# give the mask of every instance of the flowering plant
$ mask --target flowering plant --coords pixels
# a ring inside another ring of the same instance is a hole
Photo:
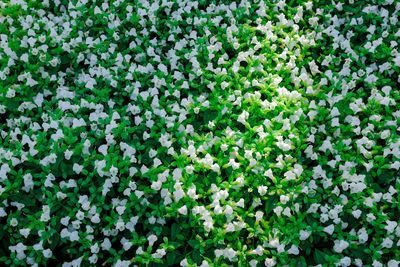
[[[128,266],[365,266],[398,266],[400,256],[399,193],[400,189],[399,92],[400,55],[398,51],[400,4],[393,0],[347,1],[256,1],[117,0],[109,1],[69,0],[41,1],[12,0],[0,2],[0,263],[9,266],[80,266],[95,265]]]

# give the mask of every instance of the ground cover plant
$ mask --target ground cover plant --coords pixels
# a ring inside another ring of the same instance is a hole
[[[0,264],[7,266],[365,266],[400,266],[400,188],[399,89],[400,77],[399,28],[400,2],[392,0],[344,1],[256,0],[252,1],[116,0],[104,1],[82,0],[1,1],[0,6]]]

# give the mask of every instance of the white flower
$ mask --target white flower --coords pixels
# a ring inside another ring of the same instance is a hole
[[[289,201],[289,197],[285,195],[281,195],[280,198],[280,202],[284,205]]]
[[[283,214],[289,217],[291,216],[291,211],[289,207],[286,207],[282,213]]]
[[[66,216],[68,217],[65,217],[61,218],[60,222],[65,226],[67,226],[69,222],[70,218],[71,217]]]
[[[368,213],[370,214],[367,214],[367,222],[370,222],[375,220],[376,218],[372,213]]]
[[[10,221],[10,225],[14,227],[18,225],[18,220],[16,218],[12,218]]]
[[[271,258],[267,258],[265,261],[265,266],[268,267],[272,267],[276,265],[276,264],[275,260]]]
[[[144,194],[144,192],[139,190],[135,190],[135,192],[134,192],[136,196],[140,199]]]
[[[256,219],[256,221],[259,221],[263,218],[264,214],[262,211],[257,211],[255,215]]]
[[[153,235],[150,235],[147,239],[149,243],[149,246],[153,246],[153,245],[157,240],[158,239],[157,236]]]
[[[366,230],[364,229],[366,228],[362,228],[357,232],[360,243],[364,243],[368,241],[368,234]]]
[[[187,208],[185,204],[183,207],[182,205],[182,207],[178,209],[178,212],[183,215],[187,215]]]
[[[72,224],[73,228],[78,230],[79,228],[80,230],[80,226],[82,222],[78,220],[76,220],[72,222]]]
[[[150,170],[144,165],[143,164],[140,170],[141,173],[144,174],[148,172]]]
[[[237,120],[239,122],[243,124],[245,124],[247,119],[248,119],[249,115],[250,114],[246,111],[243,111],[239,116]]]
[[[180,262],[180,266],[185,267],[189,265],[187,259],[186,258],[184,259]]]
[[[23,235],[26,239],[30,233],[31,229],[27,228],[23,228],[25,229],[20,229],[20,231],[19,231],[21,235]]]
[[[83,220],[84,218],[84,213],[82,211],[78,211],[76,214],[76,216],[78,219],[79,220]]]
[[[50,258],[52,255],[52,251],[49,249],[47,249],[43,251],[43,256],[46,258]]]
[[[244,208],[244,200],[242,197],[236,204],[236,206],[243,208]]]
[[[264,196],[266,194],[268,187],[266,186],[259,186],[258,189],[258,193],[262,196]]]
[[[73,171],[77,174],[81,173],[81,172],[83,168],[83,166],[76,163],[74,163],[73,167]]]
[[[74,129],[79,127],[86,126],[86,124],[83,118],[82,118],[78,120],[79,119],[74,118],[73,121],[73,123],[72,128]]]
[[[124,214],[124,212],[126,208],[126,206],[118,206],[117,208],[116,206],[117,213],[120,215]]]
[[[212,165],[211,168],[214,172],[219,172],[220,170],[220,166],[216,163]]]
[[[41,43],[44,43],[46,39],[46,36],[44,35],[40,35],[38,39]]]
[[[338,266],[349,266],[351,265],[351,261],[350,257],[345,256],[347,257],[342,258],[338,264]]]
[[[105,156],[108,154],[107,149],[108,151],[108,146],[104,144],[105,145],[101,145],[98,149],[98,151],[104,155]]]
[[[381,132],[380,138],[383,139],[387,139],[390,135],[390,131],[389,130],[385,130]]]
[[[109,239],[107,238],[105,238],[101,245],[101,246],[103,250],[107,250],[108,251],[111,247],[111,243]]]
[[[304,240],[305,240],[311,235],[311,231],[307,231],[301,230],[300,233],[300,235],[299,239],[303,241]]]
[[[55,163],[57,158],[57,157],[55,153],[51,153],[48,157],[48,161],[51,163]]]
[[[66,160],[70,160],[71,157],[73,153],[73,151],[67,150],[64,152],[64,155]]]
[[[283,210],[284,209],[280,206],[277,206],[277,207],[273,209],[277,216],[279,217],[281,214]]]
[[[382,247],[385,248],[391,248],[393,244],[393,241],[389,238],[385,238],[382,243]]]
[[[100,219],[99,214],[96,213],[93,217],[92,215],[91,222],[96,223],[94,224],[100,223]]]
[[[110,171],[111,176],[115,177],[118,173],[118,168],[114,167],[116,166],[111,166]]]
[[[232,207],[230,205],[226,205],[224,211],[224,213],[228,216],[232,215],[233,211]]]
[[[185,169],[188,174],[192,174],[194,170],[194,167],[191,165],[187,166],[186,165]]]
[[[152,254],[152,257],[155,258],[164,258],[162,257],[166,255],[165,249],[161,248],[162,249],[157,249],[156,252]]]
[[[224,227],[226,227],[226,231],[229,232],[234,232],[235,231],[235,227],[233,223],[229,223]]]
[[[89,262],[92,264],[96,264],[98,259],[98,256],[95,254],[94,254],[88,258]]]
[[[264,249],[262,249],[264,248],[260,245],[259,244],[255,250],[253,250],[253,253],[259,256],[262,256],[263,254]]]
[[[24,53],[26,54],[21,55],[20,60],[26,62],[28,62],[29,59],[28,54]]]
[[[335,243],[333,249],[334,251],[338,253],[342,253],[342,251],[346,249],[349,245],[349,243],[344,240],[335,240],[334,243]]]
[[[334,231],[334,225],[332,224],[330,225],[326,227],[325,227],[323,231],[329,234],[330,235],[332,235]]]
[[[228,148],[228,145],[224,143],[225,144],[221,144],[220,149],[221,147],[221,150],[225,152]]]
[[[43,241],[40,241],[40,242],[34,245],[33,244],[33,249],[37,251],[39,250],[43,250],[43,244],[42,246]]]
[[[74,232],[70,233],[70,241],[72,242],[77,241],[79,240],[79,236],[78,231],[72,231]]]
[[[328,217],[329,219],[328,214],[324,213],[325,214],[321,214],[320,216],[320,220],[322,223],[326,223],[324,222],[328,221]]]
[[[219,204],[214,207],[214,211],[215,215],[219,215],[223,213],[223,209],[222,208]]]
[[[15,97],[15,90],[13,89],[9,89],[7,92],[6,96],[7,98],[11,98]]]
[[[133,245],[132,242],[129,241],[124,238],[123,239],[122,237],[121,242],[125,251],[129,250]]]
[[[372,264],[373,267],[381,267],[384,265],[376,260],[374,260]]]
[[[151,185],[151,188],[154,190],[158,191],[160,190],[162,185],[161,181],[157,180],[159,181],[153,181]]]
[[[150,224],[154,224],[156,222],[156,218],[154,216],[150,216],[152,217],[148,218],[148,220]]]
[[[97,254],[99,252],[100,248],[98,244],[99,243],[96,243],[90,247],[91,252],[95,254]]]
[[[249,262],[249,263],[251,267],[256,267],[258,263],[258,261],[254,259]]]
[[[143,249],[144,248],[140,247],[136,250],[136,254],[141,255],[144,253]]]
[[[386,229],[388,233],[393,233],[394,230],[397,226],[397,222],[393,221],[386,221],[387,225],[386,227],[385,225],[385,229]]]
[[[154,158],[157,154],[157,150],[155,150],[151,148],[149,152],[149,156],[150,158]]]
[[[191,189],[190,187],[187,193],[187,195],[191,198],[195,200],[198,199],[198,195],[196,193],[196,186],[194,185],[192,185]]]
[[[212,221],[207,221],[205,222],[204,223],[204,229],[208,232],[212,229],[214,228]]]
[[[392,260],[391,260],[387,263],[387,267],[398,267],[400,265],[400,261]]]
[[[359,267],[363,266],[363,263],[361,259],[355,259],[354,262],[355,260],[355,265]]]
[[[232,248],[228,248],[224,250],[223,255],[224,257],[229,259],[231,262],[236,256],[236,250],[235,252]]]
[[[292,245],[290,249],[288,251],[289,254],[297,255],[299,254],[299,250],[297,246],[293,245]]]
[[[116,224],[116,228],[118,231],[122,231],[125,230],[125,223],[122,221],[118,221]]]

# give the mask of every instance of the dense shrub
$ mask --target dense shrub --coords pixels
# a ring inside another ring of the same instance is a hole
[[[32,1],[12,0],[0,3],[0,261],[4,265],[63,266],[264,266],[398,266],[400,257],[399,194],[400,187],[399,92],[400,56],[398,52],[400,3],[392,0],[378,1],[214,1],[126,1],[54,0]]]

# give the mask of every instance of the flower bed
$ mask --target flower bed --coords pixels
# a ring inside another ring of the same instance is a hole
[[[400,189],[399,91],[400,55],[397,51],[400,39],[400,4],[393,0],[347,1],[217,1],[110,1],[68,0],[42,1],[2,0],[0,7],[0,263],[9,266],[177,266],[398,266],[400,257],[399,195]]]

